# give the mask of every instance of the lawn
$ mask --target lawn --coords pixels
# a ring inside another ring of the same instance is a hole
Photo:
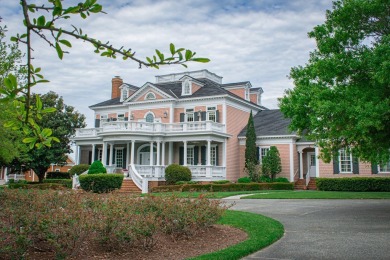
[[[248,235],[248,239],[242,242],[219,251],[199,256],[191,259],[201,260],[204,259],[239,259],[257,251],[273,243],[282,237],[284,233],[284,228],[282,224],[275,220],[258,214],[228,210],[219,222],[221,224],[232,226],[244,230]]]
[[[244,194],[253,194],[257,193],[264,192],[264,190],[258,191],[245,191],[225,192],[168,192],[154,193],[143,195],[144,196],[151,196],[149,195],[156,196],[170,196],[174,194],[174,195],[178,197],[189,198],[196,198],[200,196],[204,196],[208,198],[212,198],[219,199],[232,196]]]
[[[249,196],[242,197],[242,199],[390,199],[390,192],[351,192],[329,191],[262,191],[262,192]]]

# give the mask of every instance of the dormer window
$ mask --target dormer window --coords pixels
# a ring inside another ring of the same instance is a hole
[[[152,92],[148,92],[145,96],[145,100],[152,100],[156,99],[156,97],[154,93]]]
[[[184,81],[182,85],[182,95],[191,95],[191,83],[188,79]]]
[[[250,100],[249,95],[249,89],[247,88],[245,88],[245,100]]]
[[[128,97],[128,89],[124,87],[121,89],[121,100],[122,102],[126,100]]]

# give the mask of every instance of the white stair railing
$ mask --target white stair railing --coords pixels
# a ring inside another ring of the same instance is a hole
[[[140,191],[143,193],[148,193],[148,181],[147,179],[142,177],[137,171],[134,164],[130,164],[130,169],[129,167],[130,172],[130,176],[133,181],[138,188],[142,190]]]
[[[307,187],[310,181],[310,170],[309,170],[306,175],[306,185]]]

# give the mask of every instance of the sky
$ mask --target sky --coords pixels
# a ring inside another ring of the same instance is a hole
[[[94,54],[93,49],[88,43],[69,38],[73,46],[64,56],[63,60],[59,60],[55,50],[50,48],[41,38],[33,37],[32,42],[34,67],[42,67],[42,73],[51,83],[37,85],[32,91],[42,94],[52,90],[64,98],[66,104],[74,106],[78,111],[86,116],[87,127],[93,127],[93,111],[87,107],[111,98],[111,79],[115,76],[119,76],[127,83],[141,87],[145,82],[155,82],[154,76],[195,70],[206,69],[223,77],[223,83],[250,81],[253,87],[262,87],[264,91],[262,102],[265,107],[275,109],[278,105],[277,98],[282,97],[285,90],[293,87],[293,82],[288,77],[291,67],[303,65],[308,61],[309,53],[315,49],[315,40],[307,38],[307,33],[315,26],[325,22],[325,12],[333,6],[331,0],[259,0],[255,1],[231,0],[214,1],[210,0],[163,0],[159,1],[147,0],[99,0],[107,14],[95,14],[84,20],[77,17],[70,22],[92,37],[119,47],[131,48],[141,60],[153,55],[156,49],[168,54],[171,41],[177,47],[184,47],[196,52],[198,57],[207,57],[212,61],[208,63],[189,63],[187,69],[179,65],[164,66],[159,69],[145,68],[140,69],[137,63],[130,61],[124,61],[120,58],[110,59]],[[3,20],[0,24],[8,27],[7,37],[23,32],[22,11],[18,0],[0,0],[0,16]],[[75,4],[81,1],[64,0],[62,5]],[[48,2],[41,0],[30,0],[29,3],[43,4]],[[69,20],[60,25],[71,30]],[[25,53],[25,46],[21,46],[21,50]]]

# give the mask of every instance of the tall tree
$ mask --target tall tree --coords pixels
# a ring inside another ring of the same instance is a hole
[[[252,112],[251,110],[250,114],[246,128],[246,134],[245,155],[245,166],[247,169],[249,164],[255,165],[258,164],[258,157],[256,143],[256,135],[255,131],[253,117]]]
[[[85,127],[85,116],[74,110],[74,107],[64,104],[63,98],[58,96],[56,93],[51,91],[43,95],[38,95],[42,103],[42,109],[49,107],[57,108],[55,112],[48,114],[44,114],[41,119],[37,122],[40,126],[48,129],[52,129],[53,133],[60,141],[52,144],[50,147],[45,146],[40,149],[31,149],[26,154],[26,159],[19,162],[19,163],[24,165],[25,168],[29,169],[33,169],[38,176],[41,183],[44,178],[44,176],[51,163],[60,164],[64,164],[66,161],[66,155],[72,152],[70,145],[70,139],[75,133],[75,129]],[[37,100],[36,98],[32,100],[35,105]]]
[[[295,88],[287,90],[284,96],[280,101],[280,107],[285,116],[291,118],[290,129],[302,134],[306,130],[308,138],[317,142],[322,149],[322,158],[328,162],[340,148],[345,147],[351,150],[353,154],[365,161],[380,162],[388,161],[390,157],[390,27],[389,13],[390,9],[390,0],[341,0],[333,2],[333,10],[327,11],[325,23],[314,28],[308,35],[316,40],[317,49],[310,53],[310,59],[306,65],[292,68],[290,75],[294,82]]]
[[[270,149],[264,157],[262,161],[262,174],[266,176],[268,176],[272,179],[274,179],[276,175],[280,173],[282,169],[280,155],[278,150],[276,146],[271,146]]]

